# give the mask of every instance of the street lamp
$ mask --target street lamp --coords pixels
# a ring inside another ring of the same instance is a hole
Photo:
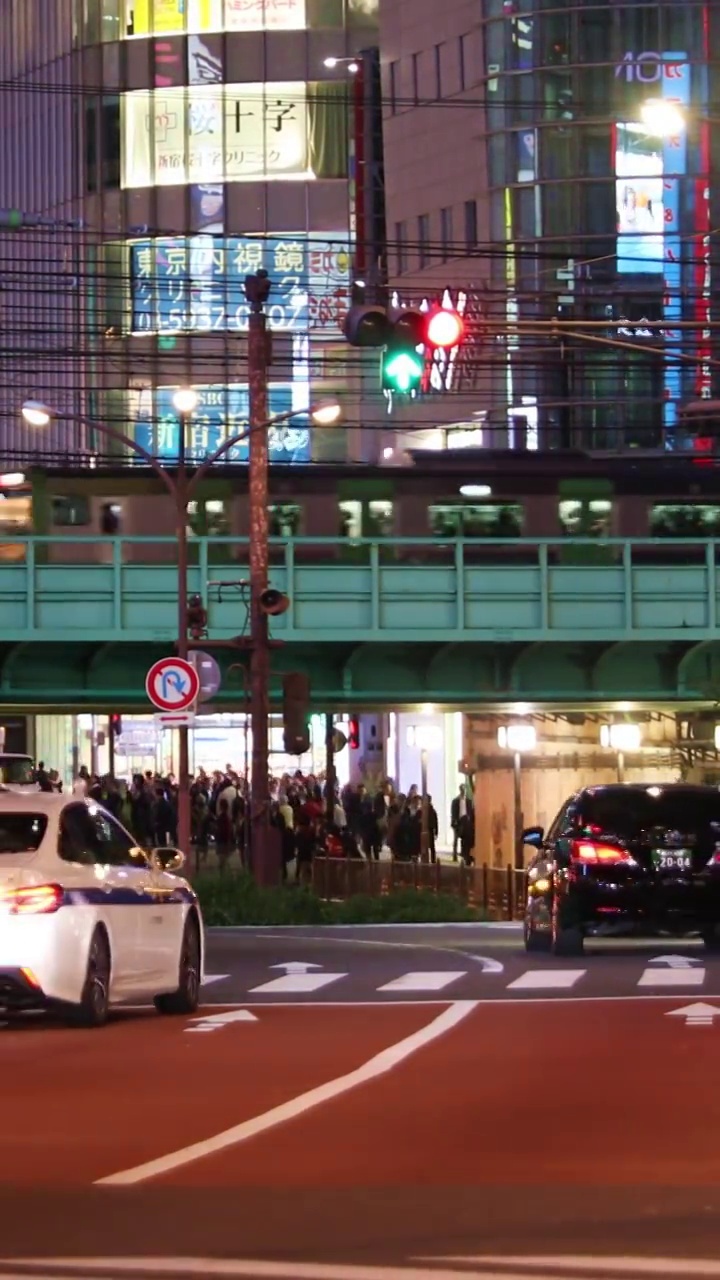
[[[444,739],[442,729],[439,725],[425,724],[408,726],[407,735],[407,746],[420,750],[421,776],[421,845],[420,854],[422,862],[428,862],[430,841],[429,824],[428,769],[428,752],[442,748]]]
[[[613,749],[617,754],[617,778],[620,783],[624,782],[625,768],[625,753],[640,750],[642,736],[640,726],[632,721],[601,725],[600,733],[601,747]]]
[[[187,422],[198,402],[197,393],[191,388],[181,388],[173,396],[174,407],[182,418],[175,476],[146,449],[125,432],[93,419],[58,411],[40,401],[28,400],[22,405],[22,416],[30,426],[44,428],[53,420],[64,422],[82,421],[85,426],[124,445],[142,458],[157,476],[174,501],[176,518],[178,601],[177,630],[177,655],[187,660],[189,654],[187,598],[188,557],[187,510],[189,501],[213,465],[244,440],[260,436],[266,441],[268,430],[294,417],[308,415],[320,425],[328,425],[340,417],[341,407],[336,402],[322,401],[307,408],[289,410],[267,419],[252,421],[246,429],[226,440],[189,475],[186,466],[185,441]],[[253,742],[265,743],[265,751],[253,751],[252,802],[251,829],[257,831],[258,838],[253,846],[257,869],[264,871],[265,847],[263,837],[269,829],[267,709],[269,669],[266,665],[262,700],[264,727],[253,722]],[[190,816],[190,783],[188,729],[181,726],[179,736],[178,840],[183,851],[189,850],[191,829]],[[259,534],[260,546],[254,548],[261,565],[268,565],[268,530],[266,495],[250,487],[251,528]],[[259,494],[265,508],[259,513],[252,511]]]
[[[534,751],[537,745],[537,732],[534,725],[526,723],[515,723],[498,727],[497,739],[499,747],[513,751],[514,830],[514,864],[516,869],[522,869],[524,864],[524,846],[522,837],[524,828],[521,785],[522,754]]]
[[[668,99],[654,98],[645,101],[641,106],[640,114],[642,122],[651,136],[662,138],[672,138],[683,132],[686,127],[686,120],[683,112],[676,103]]]
[[[360,69],[360,65],[357,59],[353,57],[345,57],[329,56],[324,59],[323,66],[328,69],[334,70],[340,65],[345,66],[348,72],[353,75],[357,74]]]

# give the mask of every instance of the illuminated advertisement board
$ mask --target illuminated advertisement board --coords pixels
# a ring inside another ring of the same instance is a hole
[[[249,310],[244,293],[244,277],[262,268],[268,271],[272,285],[266,312],[270,329],[288,333],[310,333],[315,337],[338,338],[342,333],[342,322],[350,304],[350,255],[347,235],[314,234],[271,238],[197,236],[138,240],[130,244],[131,326],[134,333],[247,331]]]
[[[226,441],[246,430],[249,422],[249,391],[246,384],[213,384],[195,386],[199,403],[190,418],[186,454],[189,461],[199,463],[212,454]],[[171,463],[178,455],[180,424],[173,402],[176,387],[160,387],[153,391],[136,393],[135,424],[134,435],[136,442],[157,458]],[[298,415],[289,422],[270,429],[268,433],[269,458],[272,463],[308,463],[311,459],[311,437],[308,417]],[[306,383],[271,384],[268,390],[268,413],[271,417],[308,405],[309,393]],[[248,463],[248,441],[244,440],[231,448],[222,460],[231,463]]]
[[[306,0],[126,0],[126,29],[135,36],[189,32],[196,33],[227,30],[236,31],[304,29],[306,25]]]
[[[645,125],[638,123],[621,123],[616,126],[616,149],[615,160],[617,215],[617,270],[622,273],[647,272],[661,274],[663,269],[664,245],[664,216],[663,145],[661,140],[648,137]]]
[[[122,187],[129,188],[151,186],[314,177],[310,164],[308,85],[299,81],[227,85],[207,84],[128,92],[121,97],[122,157]]]

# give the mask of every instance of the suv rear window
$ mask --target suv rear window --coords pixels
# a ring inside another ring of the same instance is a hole
[[[689,790],[665,790],[660,787],[639,791],[624,790],[602,792],[585,796],[582,805],[582,824],[598,826],[604,834],[610,833],[623,837],[636,837],[643,831],[657,827],[684,832],[707,831],[713,824],[720,832],[720,793],[705,793]]]
[[[31,785],[35,779],[34,765],[30,758],[21,757],[15,758],[0,755],[0,783],[7,785]]]
[[[9,854],[35,852],[39,848],[47,828],[47,818],[44,814],[15,812],[0,813],[0,856]]]

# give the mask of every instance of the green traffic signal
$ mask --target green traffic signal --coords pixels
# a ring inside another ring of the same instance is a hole
[[[415,352],[408,350],[387,351],[383,354],[382,371],[382,383],[383,389],[405,394],[418,390],[420,386],[424,368],[423,358]]]

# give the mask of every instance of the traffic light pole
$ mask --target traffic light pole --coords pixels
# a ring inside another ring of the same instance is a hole
[[[261,294],[248,291],[250,308],[248,342],[249,423],[250,585],[250,637],[251,641],[249,694],[252,746],[250,813],[250,851],[253,873],[258,883],[272,883],[279,879],[280,866],[274,867],[274,844],[271,840],[269,782],[269,743],[268,739],[270,656],[268,616],[261,607],[261,598],[268,585],[269,539],[268,510],[268,433],[263,427],[267,421],[268,335]]]
[[[187,660],[189,655],[188,642],[188,610],[187,593],[188,559],[187,526],[188,482],[186,462],[186,445],[190,414],[180,411],[177,462],[177,473],[175,485],[178,589],[177,654],[182,659]],[[179,759],[178,764],[177,820],[177,846],[189,856],[191,833],[189,731],[187,725],[178,728]]]

